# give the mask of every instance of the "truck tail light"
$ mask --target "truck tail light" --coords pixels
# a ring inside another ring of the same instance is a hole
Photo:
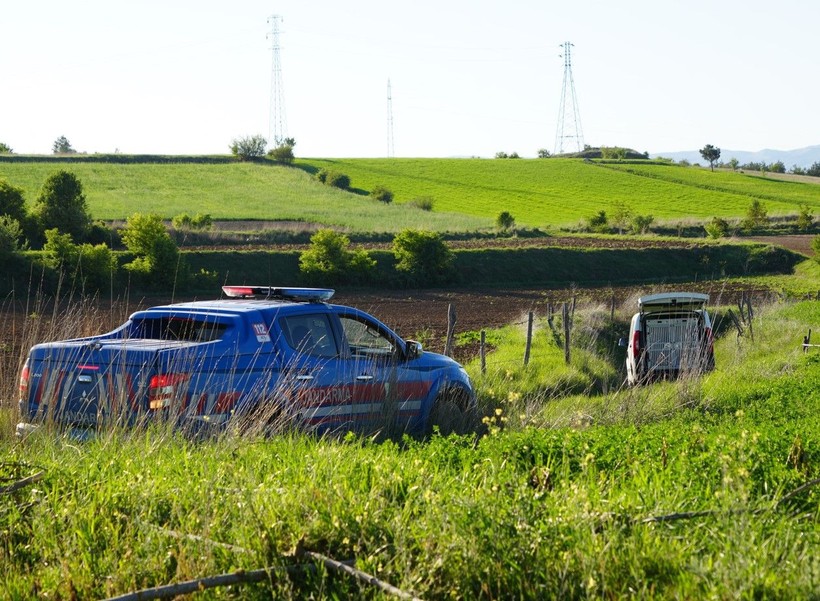
[[[29,385],[30,377],[29,363],[27,358],[21,370],[19,385],[20,398],[25,401],[26,399],[27,401]]]
[[[149,385],[149,409],[154,410],[162,409],[170,406],[173,398],[178,395],[181,385],[185,383],[189,378],[189,374],[160,374],[152,376]]]
[[[634,331],[632,341],[633,355],[637,360],[640,356],[641,349],[640,342],[640,331]]]

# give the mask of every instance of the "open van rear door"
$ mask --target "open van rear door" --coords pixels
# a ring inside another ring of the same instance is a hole
[[[692,311],[704,309],[709,300],[709,294],[685,292],[672,292],[668,293],[661,293],[640,297],[638,301],[641,313],[651,313],[674,310]]]

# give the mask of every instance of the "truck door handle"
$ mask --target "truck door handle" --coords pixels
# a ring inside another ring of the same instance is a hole
[[[356,377],[357,382],[358,381],[369,381],[374,379],[375,378],[371,375],[360,375]]]
[[[298,375],[294,378],[298,381],[309,381],[313,380],[313,376],[311,375]]]

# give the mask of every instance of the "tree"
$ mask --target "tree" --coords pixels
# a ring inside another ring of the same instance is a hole
[[[728,164],[732,171],[736,171],[738,167],[739,163],[738,159],[734,157],[733,157],[729,160]]]
[[[20,247],[20,242],[24,236],[19,222],[15,219],[7,215],[2,215],[0,218],[0,257],[6,257],[16,252]]]
[[[259,134],[254,136],[247,136],[239,138],[233,140],[230,148],[233,155],[244,161],[260,158],[264,156],[267,143],[266,139]]]
[[[53,154],[72,154],[76,153],[76,151],[65,136],[59,136],[53,144],[52,150]]]
[[[6,144],[1,142],[0,143],[0,154],[12,154],[13,152],[12,148]]]
[[[22,223],[26,218],[25,202],[22,189],[9,184],[5,179],[0,179],[0,215],[8,216]]]
[[[72,173],[62,170],[48,177],[44,183],[33,209],[32,213],[42,232],[54,228],[63,233],[70,233],[75,240],[83,240],[91,227],[91,219],[81,181]]]
[[[585,228],[589,231],[601,233],[605,233],[609,231],[608,218],[604,210],[600,210],[598,213],[585,219]]]
[[[808,205],[803,204],[799,206],[798,215],[796,221],[797,228],[802,231],[807,231],[814,225],[814,218],[811,210]]]
[[[135,213],[127,218],[125,227],[121,234],[123,242],[131,253],[135,255],[134,259],[123,267],[132,272],[145,277],[146,283],[153,287],[173,285],[185,279],[186,272],[185,266],[180,260],[178,248],[170,236],[160,216],[156,214],[145,214]]]
[[[633,217],[634,213],[632,209],[627,204],[622,201],[618,201],[613,204],[610,220],[611,224],[617,229],[619,234],[622,234],[629,225]]]
[[[364,281],[375,266],[375,262],[364,249],[354,251],[349,249],[350,239],[345,235],[330,229],[323,229],[316,232],[311,238],[311,247],[300,255],[299,262],[300,270],[306,277],[308,281],[325,285],[339,283],[344,281],[359,282]]]
[[[746,233],[750,233],[754,230],[764,226],[768,223],[768,214],[767,210],[763,204],[759,199],[754,199],[750,204],[747,210],[746,216],[740,225]]]
[[[814,162],[807,170],[806,168],[805,174],[809,176],[820,177],[820,162]]]
[[[405,229],[394,237],[392,248],[393,254],[396,261],[396,270],[409,276],[410,282],[416,284],[440,283],[446,280],[451,273],[454,255],[439,234],[432,232],[409,229]]]
[[[713,172],[714,170],[714,166],[717,161],[720,157],[720,149],[710,144],[706,144],[699,152],[704,159],[710,163],[710,167]]]
[[[515,226],[515,219],[511,213],[507,211],[501,211],[496,218],[496,225],[498,229],[505,232],[509,230]]]
[[[537,151],[537,157],[540,158],[549,158],[550,156],[550,152],[546,149],[542,148]]]
[[[394,198],[393,192],[386,187],[382,185],[377,185],[370,191],[370,196],[377,200],[386,204],[388,204],[392,202]]]
[[[786,169],[784,163],[781,161],[777,161],[770,164],[769,168],[772,173],[786,173]]]

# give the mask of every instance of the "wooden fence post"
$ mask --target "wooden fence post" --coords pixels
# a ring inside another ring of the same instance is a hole
[[[480,357],[481,373],[484,374],[486,373],[486,332],[483,328],[480,333]]]
[[[527,330],[527,334],[525,350],[523,363],[526,367],[529,362],[530,356],[532,339],[533,323],[533,311],[528,312]]]
[[[748,328],[751,342],[754,342],[754,338],[752,322],[753,318],[753,311],[751,301],[749,296],[746,296],[745,298],[748,320]]]
[[[444,355],[452,357],[454,342],[454,332],[457,319],[455,306],[451,303],[448,306],[448,321],[446,339]]]
[[[568,365],[571,359],[570,352],[570,335],[571,329],[570,308],[567,303],[563,303],[562,308],[562,317],[564,333],[564,349],[565,361]]]
[[[811,329],[809,329],[807,335],[804,337],[803,342],[803,351],[804,353],[808,352],[809,347],[811,343]]]

